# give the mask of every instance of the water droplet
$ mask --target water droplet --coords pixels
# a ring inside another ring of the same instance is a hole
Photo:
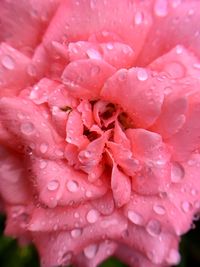
[[[166,212],[165,208],[161,205],[157,204],[156,203],[153,207],[153,209],[155,213],[160,215],[164,215]]]
[[[74,215],[75,218],[79,218],[80,216],[78,212],[75,212]]]
[[[93,257],[96,255],[98,247],[96,244],[92,244],[88,246],[84,249],[84,255],[89,259],[95,258]]]
[[[193,66],[195,69],[199,69],[200,71],[200,63],[194,63]]]
[[[156,0],[155,4],[154,9],[155,14],[160,17],[165,17],[168,13],[168,5],[167,0]]]
[[[100,67],[96,65],[97,66],[93,66],[91,69],[91,76],[94,76],[100,73]]]
[[[169,252],[169,254],[167,258],[167,263],[169,263],[171,265],[177,265],[179,264],[181,259],[180,255],[178,251],[174,249],[171,249]]]
[[[90,7],[93,11],[96,7],[96,0],[90,0]]]
[[[79,188],[79,185],[77,181],[73,180],[69,180],[67,183],[67,187],[70,192],[77,192]]]
[[[155,220],[150,220],[146,226],[146,231],[152,236],[158,236],[161,232],[161,226],[159,221]]]
[[[65,252],[59,262],[59,266],[61,264],[63,266],[68,266],[70,263],[72,259],[73,253],[71,251],[67,251],[66,254]]]
[[[59,181],[57,180],[51,180],[47,185],[48,190],[53,191],[58,189],[59,185]]]
[[[46,143],[42,143],[40,146],[40,152],[43,153],[43,154],[47,152],[48,148],[48,144]]]
[[[108,50],[113,50],[114,47],[112,43],[107,43],[106,47],[107,47]]]
[[[185,73],[185,69],[183,65],[178,62],[173,62],[169,63],[167,66],[166,64],[165,70],[171,77],[175,79],[184,77]]]
[[[3,56],[1,61],[3,66],[7,69],[9,70],[13,70],[15,67],[15,63],[13,59],[11,59],[13,58],[7,55],[6,55],[4,56]]]
[[[182,211],[186,213],[190,211],[192,207],[192,204],[187,201],[183,201],[181,204],[181,209],[184,210]]]
[[[127,77],[127,72],[122,71],[124,72],[121,71],[118,75],[118,80],[121,82],[125,81]]]
[[[164,94],[167,95],[171,93],[172,93],[173,90],[172,87],[168,86],[164,88]]]
[[[171,0],[172,2],[172,7],[175,8],[179,6],[181,4],[182,0]]]
[[[137,76],[138,80],[143,81],[144,81],[148,79],[148,74],[146,70],[141,68],[137,70]]]
[[[141,215],[131,210],[129,210],[128,213],[128,217],[130,221],[137,225],[142,225],[143,221],[143,219]]]
[[[40,169],[42,169],[46,168],[47,164],[47,161],[43,160],[41,160],[40,163]]]
[[[88,198],[92,197],[92,192],[88,190],[87,190],[85,194],[87,198],[88,196]]]
[[[185,174],[184,169],[178,162],[173,162],[171,166],[171,179],[173,183],[177,183],[181,181],[183,178]]]
[[[144,17],[142,12],[138,11],[137,11],[135,15],[134,21],[136,25],[138,25],[142,24]]]
[[[76,238],[80,237],[82,233],[82,229],[78,228],[77,229],[73,229],[71,232],[71,236],[74,238]]]
[[[31,135],[35,130],[35,129],[34,125],[30,122],[24,122],[23,124],[22,122],[20,129],[23,134],[27,135]]]
[[[102,59],[102,55],[96,50],[92,48],[91,48],[86,51],[88,52],[86,52],[89,58],[94,59],[101,60]]]
[[[179,45],[177,45],[176,48],[176,53],[178,54],[182,54],[183,50],[183,46]]]
[[[88,222],[90,223],[94,223],[98,220],[99,216],[99,212],[97,211],[98,210],[92,209],[88,212],[86,217]]]
[[[60,157],[61,157],[65,154],[64,153],[62,150],[58,149],[56,149],[55,152],[56,155]]]
[[[36,68],[34,65],[30,64],[29,66],[28,64],[27,71],[28,75],[32,76],[30,77],[35,77],[37,75]]]

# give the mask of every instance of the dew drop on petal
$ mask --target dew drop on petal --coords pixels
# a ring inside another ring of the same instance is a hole
[[[173,162],[171,166],[171,180],[173,183],[177,183],[181,181],[183,178],[185,174],[184,169],[178,162]]]
[[[27,70],[28,75],[32,77],[35,77],[37,75],[36,68],[34,65],[28,65]]]
[[[180,254],[177,250],[173,249],[172,248],[169,252],[169,254],[167,258],[167,263],[169,263],[171,265],[175,265],[179,264],[181,259]]]
[[[97,66],[93,66],[91,69],[91,76],[93,76],[98,75],[100,71],[100,67],[96,65]]]
[[[190,211],[192,207],[191,203],[187,201],[183,201],[181,204],[181,207],[182,211],[186,213]]]
[[[152,236],[158,236],[161,232],[161,226],[159,221],[155,220],[151,220],[147,223],[146,227],[146,231]]]
[[[114,47],[112,43],[108,43],[106,46],[108,50],[112,50]]]
[[[154,212],[159,215],[164,215],[166,212],[165,208],[161,205],[157,204],[156,203],[153,207]]]
[[[74,216],[76,219],[80,217],[79,213],[77,211],[76,213],[75,211]]]
[[[31,135],[35,130],[35,129],[34,125],[30,122],[24,122],[23,124],[22,122],[20,129],[23,134],[27,135]]]
[[[155,15],[159,16],[160,17],[165,17],[168,13],[168,4],[167,0],[156,0],[155,3],[154,9]]]
[[[15,67],[15,62],[14,61],[10,56],[6,55],[2,57],[1,62],[4,67],[9,70],[13,70]]]
[[[173,62],[169,63],[169,64],[165,66],[165,70],[171,77],[175,79],[184,77],[185,73],[185,69],[183,65],[181,63],[177,62]]]
[[[93,209],[91,209],[87,214],[86,218],[89,223],[94,223],[98,220],[99,216],[99,212],[97,210]]]
[[[200,63],[194,63],[193,66],[195,69],[199,69],[200,71]]]
[[[134,21],[136,25],[138,25],[142,24],[144,17],[142,12],[138,11],[137,11],[135,15]]]
[[[143,219],[141,215],[131,210],[129,210],[128,213],[128,217],[130,221],[137,225],[142,225],[143,221]]]
[[[183,50],[183,46],[179,45],[177,45],[176,48],[176,53],[178,54],[182,54]]]
[[[96,244],[92,244],[88,246],[84,249],[84,255],[89,259],[90,259],[94,258],[97,252],[98,246]]]
[[[148,74],[146,70],[141,68],[137,70],[137,76],[138,80],[143,81],[144,81],[148,79]]]
[[[42,143],[40,146],[40,152],[43,153],[43,154],[47,152],[48,148],[48,144],[46,143]]]
[[[94,59],[101,60],[102,59],[102,55],[96,50],[92,48],[91,48],[86,51],[86,52],[88,56],[90,59]]]
[[[77,192],[79,188],[79,185],[77,181],[73,180],[69,180],[67,183],[67,189],[71,192]]]
[[[59,181],[57,180],[51,180],[47,185],[47,189],[51,191],[54,191],[58,189],[59,185]]]
[[[82,232],[82,229],[78,228],[71,230],[71,235],[73,238],[77,238],[81,236]]]
[[[40,169],[45,169],[47,165],[47,161],[43,160],[41,160],[40,163]]]

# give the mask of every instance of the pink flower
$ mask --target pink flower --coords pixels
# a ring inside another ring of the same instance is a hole
[[[41,256],[41,266],[46,267],[71,264],[94,267],[111,255],[115,255],[130,266],[139,267],[162,267],[177,264],[180,259],[178,248],[180,236],[189,230],[194,215],[200,211],[200,78],[200,31],[200,2],[196,0],[157,0],[153,1],[127,0],[26,0],[16,1],[0,0],[0,88],[0,147],[0,194],[7,219],[5,234],[18,238],[21,243],[34,242]]]

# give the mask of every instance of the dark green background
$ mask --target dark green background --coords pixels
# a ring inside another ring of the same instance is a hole
[[[0,216],[0,267],[39,267],[39,261],[38,256],[36,250],[32,246],[21,248],[17,247],[17,242],[11,238],[3,236],[3,231],[5,223],[5,217]],[[197,222],[194,226],[195,229],[191,230],[189,233],[182,237],[182,240],[180,245],[180,249],[182,257],[182,261],[178,267],[200,267],[200,222]],[[127,267],[115,259],[110,257],[106,262],[102,263],[100,267]]]

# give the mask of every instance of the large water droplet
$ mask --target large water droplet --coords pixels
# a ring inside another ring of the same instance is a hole
[[[161,226],[159,221],[155,220],[150,220],[146,226],[146,231],[152,236],[158,236],[161,232]]]
[[[96,255],[98,247],[96,244],[92,244],[88,246],[84,249],[84,255],[89,259],[95,258],[93,257]]]
[[[73,180],[69,180],[67,183],[67,187],[70,192],[77,192],[79,188],[79,185],[77,181]]]
[[[159,215],[164,215],[166,212],[165,208],[161,205],[157,204],[156,203],[153,207],[154,212]]]
[[[13,59],[11,59],[13,58],[7,55],[6,55],[4,56],[3,56],[1,61],[3,66],[7,69],[9,70],[13,70],[15,67],[15,63]]]
[[[88,222],[90,223],[94,223],[98,220],[99,216],[99,212],[97,211],[98,210],[92,209],[88,212],[86,217]]]
[[[51,180],[47,185],[48,190],[53,191],[57,190],[59,186],[59,181],[57,180]]]
[[[137,225],[142,225],[143,221],[143,219],[141,215],[131,210],[129,210],[128,213],[128,217],[130,221]]]
[[[138,25],[142,24],[144,17],[142,12],[138,11],[137,11],[135,15],[134,21],[136,25]]]
[[[154,9],[155,14],[160,17],[165,17],[168,13],[168,5],[167,0],[156,0],[155,4]]]
[[[81,236],[82,232],[82,229],[79,228],[71,230],[71,235],[73,238],[77,238]]]
[[[137,70],[137,76],[138,80],[143,81],[144,81],[148,79],[148,74],[146,70],[141,68]]]
[[[34,125],[30,122],[24,122],[23,124],[22,122],[20,129],[23,134],[27,135],[31,135],[35,130],[35,129]]]
[[[40,146],[40,152],[43,153],[43,154],[47,152],[48,148],[48,144],[46,143],[42,143]]]
[[[171,166],[171,179],[173,183],[177,183],[181,181],[183,178],[185,174],[184,169],[178,162],[173,162]]]

